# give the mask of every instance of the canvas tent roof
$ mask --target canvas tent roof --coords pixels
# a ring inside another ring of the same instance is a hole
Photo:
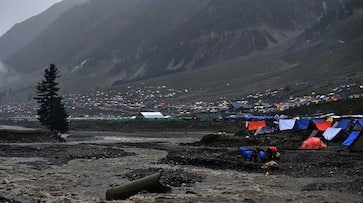
[[[314,123],[318,122],[322,122],[327,121],[325,119],[317,118],[315,119],[313,119],[313,120]]]
[[[254,134],[255,135],[269,134],[274,132],[274,129],[272,127],[266,126],[262,126],[264,127],[258,127],[258,128]]]
[[[358,119],[357,121],[356,119],[355,126],[353,128],[354,131],[362,131],[363,129],[363,119]]]
[[[299,119],[297,120],[296,121],[296,128],[301,130],[305,130],[308,129],[311,122],[311,120],[309,119]]]
[[[248,126],[248,130],[251,131],[256,130],[260,127],[262,127],[266,126],[266,122],[264,121],[248,121],[247,126]]]
[[[357,121],[357,125],[358,123],[363,129],[363,119],[358,119]]]
[[[323,136],[326,140],[330,140],[329,141],[334,139],[337,140],[340,138],[341,138],[343,137],[337,135],[339,134],[343,131],[342,130],[341,128],[334,128],[330,127],[328,128],[327,128],[323,134]]]
[[[319,122],[315,122],[316,128],[320,131],[324,131],[328,128],[331,127],[331,123],[327,121],[321,121]]]
[[[306,139],[301,146],[300,149],[322,149],[327,147],[327,145],[319,138],[315,137],[311,137],[311,138]]]
[[[295,125],[295,121],[297,120],[294,119],[280,119],[279,122],[279,128],[281,131],[285,130],[289,130],[293,129]]]
[[[342,128],[344,131],[348,131],[352,125],[352,121],[347,119],[342,119],[342,120],[338,122],[338,124],[334,127],[338,128]]]
[[[353,131],[348,137],[342,144],[342,146],[344,146],[348,147],[349,151],[354,152],[363,152],[363,138],[362,133],[357,131]]]
[[[354,132],[351,132],[347,139],[342,143],[342,147],[343,146],[349,147],[359,136],[360,132],[356,131],[352,131]]]

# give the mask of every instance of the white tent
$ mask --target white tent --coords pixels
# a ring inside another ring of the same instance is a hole
[[[337,137],[337,136],[342,130],[342,128],[336,128],[331,127],[327,128],[324,132],[323,135],[326,140],[332,140]]]
[[[280,119],[279,122],[279,128],[281,131],[286,130],[290,130],[294,128],[296,120],[294,119]]]

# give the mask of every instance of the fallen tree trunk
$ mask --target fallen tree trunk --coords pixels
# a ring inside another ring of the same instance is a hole
[[[145,190],[152,193],[169,193],[171,192],[171,188],[166,186],[164,186],[159,182],[160,176],[161,178],[161,173],[157,173],[152,175],[151,175],[134,181],[115,188],[110,189],[106,191],[106,200],[121,200],[125,199],[142,191]]]

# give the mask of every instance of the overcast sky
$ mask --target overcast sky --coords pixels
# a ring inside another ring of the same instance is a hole
[[[16,23],[18,23],[23,21],[29,18],[42,12],[54,4],[61,1],[62,0],[0,0],[0,36],[4,34],[7,31]]]

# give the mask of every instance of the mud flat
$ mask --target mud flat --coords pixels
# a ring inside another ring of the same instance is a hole
[[[98,132],[72,132],[65,138],[66,142],[53,142],[1,143],[0,148],[0,202],[343,202],[363,202],[363,154],[351,153],[336,147],[316,151],[304,150],[284,149],[282,157],[277,168],[261,169],[261,164],[244,161],[238,153],[237,149],[234,145],[204,146],[195,146],[181,143],[189,143],[199,140],[207,132],[195,133],[120,133]],[[160,171],[162,175],[160,182],[173,188],[173,192],[169,194],[155,194],[142,192],[125,200],[106,201],[105,194],[107,190]]]

